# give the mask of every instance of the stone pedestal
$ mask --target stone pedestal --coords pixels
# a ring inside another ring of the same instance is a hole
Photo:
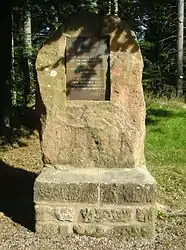
[[[38,106],[41,113],[41,145],[44,168],[36,180],[34,188],[34,198],[36,213],[36,231],[45,231],[51,233],[74,233],[100,236],[104,235],[143,236],[154,235],[156,182],[145,167],[144,149],[145,129],[145,105],[141,80],[142,76],[143,64],[141,53],[134,34],[128,26],[118,18],[110,16],[103,18],[99,17],[95,14],[83,14],[78,17],[74,17],[63,30],[58,30],[51,39],[46,42],[39,52],[36,62],[36,67],[39,85],[40,96]]]
[[[49,167],[45,168],[35,182],[34,192],[34,196],[36,212],[36,230],[40,232],[68,234],[75,233],[96,236],[141,236],[145,237],[154,235],[154,227],[156,211],[155,207],[156,189],[156,182],[145,168],[121,169],[116,168],[108,169],[97,168],[87,169],[57,166],[58,167]]]

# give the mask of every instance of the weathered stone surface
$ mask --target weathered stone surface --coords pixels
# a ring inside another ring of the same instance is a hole
[[[36,231],[40,233],[47,233],[51,231],[57,234],[68,234],[75,233],[83,235],[99,236],[105,236],[109,237],[113,236],[132,237],[150,237],[154,235],[155,229],[154,227],[156,215],[155,213],[156,209],[156,204],[146,205],[137,204],[125,205],[105,205],[77,203],[57,203],[50,201],[48,202],[37,202],[35,208],[36,206]]]
[[[85,183],[81,184],[73,183],[68,184],[66,183],[48,183],[46,182],[40,183],[36,181],[35,185],[35,189],[34,196],[35,201],[42,200],[44,201],[49,200],[53,201],[74,202],[83,202],[96,203],[98,199],[98,190],[97,192],[98,185],[91,183]]]
[[[47,234],[51,234],[51,231],[53,234],[57,234],[59,233],[58,226],[56,223],[40,222],[37,222],[35,228],[36,232],[39,233]]]
[[[72,233],[73,233],[72,227],[73,229],[73,227],[71,223],[60,223],[60,224],[49,222],[37,222],[36,225],[36,232],[39,233],[46,234],[50,234],[51,236],[51,233],[55,235],[55,234],[58,235],[56,234],[68,235]]]
[[[78,203],[57,203],[49,201],[50,202],[37,202],[35,206],[36,217],[36,221],[43,222],[52,222],[56,223],[63,222],[70,222],[93,223],[99,223],[106,224],[111,222],[116,223],[121,223],[119,222],[128,223],[133,223],[134,221],[139,222],[151,222],[155,221],[156,215],[156,208],[155,204],[147,205],[133,204],[129,205],[130,204],[124,205],[109,205],[111,204],[106,205]]]
[[[57,222],[62,221],[71,222],[75,220],[76,212],[76,207],[70,206],[72,207],[55,205],[53,206],[40,204],[35,206],[36,216],[36,220],[39,221],[44,221],[48,222],[52,221]]]
[[[116,237],[114,236],[131,237],[142,237],[147,238],[145,237],[150,237],[154,236],[155,231],[154,224],[152,223],[147,223],[143,225],[141,224],[139,224],[135,223],[137,224],[121,225],[113,225],[113,226],[108,232],[109,235]]]
[[[107,232],[110,227],[106,225],[102,225],[91,223],[85,224],[87,223],[77,223],[73,225],[73,232],[77,234],[83,235],[94,236],[105,236],[107,235],[108,237],[108,233]]]
[[[138,207],[136,210],[136,220],[142,222],[155,221],[156,216],[157,212],[157,210],[155,206],[151,206],[147,207],[148,206],[144,207]]]
[[[141,225],[143,224],[126,224],[122,223],[118,224],[110,223],[106,225],[90,223],[81,223],[73,225],[73,232],[82,235],[96,236],[119,237],[124,237],[128,238],[137,237],[152,237],[154,234],[154,226],[152,223]]]
[[[155,202],[156,196],[156,187],[153,185],[140,185],[132,183],[133,184],[118,185],[117,183],[115,184],[101,184],[101,193],[100,202],[103,203],[117,204],[132,203],[138,203],[142,202],[143,203],[147,203],[145,202],[151,203]]]
[[[99,237],[103,236],[112,237],[124,237],[128,238],[137,237],[151,237],[154,235],[155,227],[154,229],[154,224],[150,223],[142,224],[135,224],[113,223],[104,224],[92,223],[64,223],[56,224],[52,223],[38,222],[36,225],[36,231],[37,233],[48,234],[56,234],[68,235],[73,233],[81,235],[94,236]]]
[[[73,225],[70,223],[62,223],[60,224],[59,225],[58,230],[59,234],[66,235],[72,234],[73,232]]]
[[[117,208],[111,207],[113,208],[106,208],[108,209],[102,208],[89,208],[81,209],[80,212],[79,220],[82,222],[89,223],[94,223],[115,222],[128,222],[132,220],[132,209],[131,207],[121,208]]]
[[[78,169],[69,166],[67,167],[62,167],[46,168],[37,178],[34,185],[34,200],[37,201],[47,201],[45,200],[52,201],[75,202],[79,202],[96,203],[98,199],[98,187],[99,183],[97,179],[96,180],[97,176],[94,171],[78,171]]]
[[[148,202],[153,203],[156,198],[156,183],[154,179],[146,169],[136,168],[132,170],[128,169],[121,171],[114,171],[112,168],[109,172],[105,170],[103,175],[100,175],[100,203],[120,204],[131,203],[139,203]]]
[[[144,152],[143,152],[145,132],[145,106],[141,81],[142,77],[143,63],[140,49],[135,39],[135,35],[127,25],[119,19],[115,17],[106,17],[103,21],[94,14],[84,15],[77,17],[73,17],[63,32],[59,29],[51,39],[44,44],[37,57],[36,67],[41,97],[41,101],[43,113],[42,120],[42,150],[45,163],[54,164],[69,164],[75,167],[124,168],[130,168],[144,165]],[[87,37],[87,41],[92,37],[99,36],[110,36],[110,64],[108,68],[110,68],[110,101],[67,101],[66,73],[65,62],[66,37]]]
[[[147,169],[140,168],[122,169],[105,169],[97,168],[87,169],[67,167],[58,166],[54,167],[45,168],[36,180],[34,186],[34,201],[49,201],[74,202],[97,203],[123,204],[127,202],[130,203],[139,202],[154,202],[156,194],[156,183],[154,179],[150,174]]]

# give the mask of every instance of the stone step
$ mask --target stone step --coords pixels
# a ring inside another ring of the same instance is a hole
[[[108,224],[88,223],[63,223],[41,222],[37,222],[36,225],[36,229],[37,233],[47,234],[51,235],[51,233],[56,235],[59,234],[64,235],[75,234],[91,236],[96,237],[120,237],[129,239],[130,238],[142,238],[140,237],[147,238],[154,237],[155,232],[155,228],[154,223],[146,223],[142,224],[142,223],[133,224],[113,223]]]
[[[35,206],[36,216],[36,220],[42,222],[53,222],[57,223],[61,222],[65,222],[92,223],[99,223],[103,224],[114,223],[125,223],[146,222],[154,222],[156,215],[156,208],[155,204],[139,205],[140,204],[132,205],[106,205],[94,205],[79,203],[67,203],[45,202],[37,202]]]
[[[156,198],[156,181],[150,174],[146,168],[114,168],[110,169],[96,168],[87,169],[81,168],[75,168],[68,166],[56,166],[54,167],[45,167],[41,173],[36,179],[34,186],[34,200],[36,203],[40,201],[51,201],[67,203],[77,203],[100,204],[114,204],[119,205],[131,203],[154,203]]]
[[[124,168],[115,169],[91,168],[93,169],[75,168],[68,166],[57,166],[53,167],[45,167],[37,178],[34,185],[34,197],[36,217],[36,231],[42,233],[70,234],[75,233],[82,235],[101,236],[123,236],[121,237],[137,236],[148,237],[154,235],[154,229],[156,214],[156,207],[155,203],[156,195],[156,183],[154,179],[150,174],[146,168],[132,168],[128,169]]]
[[[41,233],[51,234],[51,232],[55,234],[59,234],[66,235],[75,233],[80,235],[99,236],[108,236],[137,237],[150,237],[154,235],[155,230],[156,208],[156,204],[138,205],[140,204],[132,205],[95,205],[91,204],[75,203],[59,203],[50,201],[52,202],[39,202],[35,205],[36,217],[36,232]]]

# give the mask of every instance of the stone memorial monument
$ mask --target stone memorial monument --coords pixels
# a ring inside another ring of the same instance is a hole
[[[156,213],[156,182],[146,168],[144,156],[145,122],[145,105],[142,86],[142,78],[143,62],[139,46],[136,41],[135,35],[126,23],[115,17],[110,16],[102,17],[90,13],[80,15],[72,18],[63,30],[59,29],[43,46],[39,51],[36,62],[36,67],[39,85],[40,99],[39,105],[41,112],[41,145],[44,167],[34,183],[34,197],[36,216],[36,232],[68,234],[75,233],[83,235],[102,236],[141,236],[146,237],[153,236]]]

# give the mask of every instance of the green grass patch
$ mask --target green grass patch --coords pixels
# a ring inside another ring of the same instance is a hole
[[[145,148],[145,153],[146,157],[147,165],[152,174],[156,179],[159,185],[160,193],[160,200],[164,200],[169,205],[174,205],[183,204],[184,207],[186,192],[186,108],[182,105],[169,105],[167,102],[163,103],[156,103],[153,102],[148,105],[147,110],[147,116],[146,120],[147,128],[147,132]]]

